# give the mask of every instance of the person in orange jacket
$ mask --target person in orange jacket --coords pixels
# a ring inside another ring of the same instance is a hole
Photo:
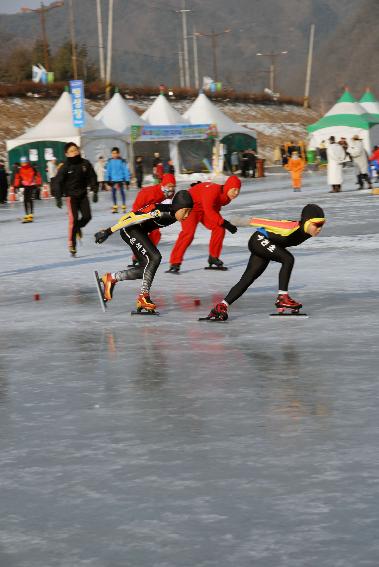
[[[226,181],[224,185],[208,182],[194,184],[189,190],[194,203],[192,211],[186,220],[182,221],[182,229],[174,246],[170,258],[170,267],[168,272],[173,273],[179,273],[181,264],[185,253],[188,247],[193,241],[198,223],[201,222],[212,233],[209,245],[209,259],[208,257],[209,268],[218,269],[226,269],[219,257],[221,252],[226,229],[233,234],[237,232],[237,228],[221,216],[220,212],[220,208],[228,204],[239,195],[241,187],[241,181],[236,175],[232,175]]]
[[[31,165],[27,157],[24,156],[20,158],[20,166],[15,174],[14,183],[15,188],[24,188],[24,204],[25,214],[21,223],[28,223],[33,222],[33,214],[34,210],[33,201],[33,197],[35,190],[42,184],[41,176],[34,166]]]
[[[142,188],[137,195],[132,207],[132,211],[135,212],[139,211],[143,209],[146,212],[153,208],[153,205],[161,203],[167,199],[171,199],[175,196],[176,180],[173,174],[168,173],[163,175],[161,183],[155,185]],[[161,238],[161,233],[159,227],[148,234],[149,238],[154,245],[157,246]],[[132,266],[137,266],[138,262],[137,258],[133,256],[132,262],[133,262]]]
[[[305,163],[303,159],[299,155],[297,151],[293,151],[287,163],[284,167],[290,172],[292,181],[293,191],[300,191],[302,183],[302,173],[305,167]]]

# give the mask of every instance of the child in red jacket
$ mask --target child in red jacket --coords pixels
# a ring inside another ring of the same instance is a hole
[[[29,162],[27,158],[23,156],[20,160],[20,167],[16,173],[14,183],[15,188],[24,188],[24,204],[25,214],[21,223],[28,223],[33,222],[34,217],[33,214],[34,210],[33,201],[33,196],[35,191],[41,184],[41,175]]]

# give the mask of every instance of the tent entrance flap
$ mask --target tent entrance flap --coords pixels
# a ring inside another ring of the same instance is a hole
[[[41,175],[44,182],[47,182],[46,169],[47,162],[53,156],[57,159],[57,163],[64,161],[65,157],[64,152],[64,142],[52,141],[39,141],[23,144],[15,147],[8,152],[9,167],[12,171],[13,166],[16,162],[20,162],[20,158],[24,156],[30,160],[30,163],[34,165]]]
[[[183,173],[202,172],[209,173],[212,162],[212,156],[213,140],[184,140],[179,142],[179,152]]]
[[[231,154],[234,152],[242,152],[246,150],[251,149],[257,150],[257,142],[255,138],[247,134],[241,133],[233,133],[223,137],[220,141],[224,145],[226,150],[225,155],[225,165],[231,172]]]

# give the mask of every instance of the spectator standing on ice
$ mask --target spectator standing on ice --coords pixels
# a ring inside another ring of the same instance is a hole
[[[334,135],[329,138],[329,144],[327,148],[327,158],[328,162],[327,169],[327,173],[328,183],[332,188],[330,192],[336,193],[341,191],[341,186],[343,182],[343,165],[347,159],[345,151],[343,147],[338,143],[336,143]]]
[[[292,182],[293,190],[296,191],[301,191],[302,181],[302,175],[305,165],[304,161],[298,154],[298,152],[294,151],[288,161],[285,167],[290,173]]]
[[[154,181],[157,183],[161,182],[160,181],[158,178],[157,173],[157,167],[161,162],[161,160],[159,152],[154,152],[152,163],[152,170]]]
[[[142,188],[143,182],[144,171],[143,170],[143,156],[136,156],[135,161],[135,172],[137,184],[137,186],[140,190]]]
[[[103,156],[99,156],[98,159],[95,164],[94,168],[97,178],[98,186],[98,190],[101,191],[106,191],[105,180],[105,161]]]
[[[15,175],[14,184],[15,188],[24,188],[24,204],[25,214],[21,223],[28,223],[33,222],[34,218],[33,214],[34,212],[34,207],[33,200],[36,189],[40,187],[42,181],[39,173],[34,166],[30,164],[27,157],[23,156],[20,160],[20,166]]]
[[[239,168],[239,153],[236,151],[235,151],[231,153],[231,157],[230,159],[231,163],[231,167],[232,173],[235,173]]]
[[[118,147],[113,147],[111,152],[112,156],[107,162],[105,170],[105,182],[111,187],[113,203],[112,213],[118,213],[117,194],[117,190],[119,190],[121,194],[122,204],[122,211],[126,211],[126,200],[124,188],[125,183],[129,189],[130,177],[130,171],[126,160],[122,158]]]
[[[248,149],[248,163],[249,175],[250,177],[254,178],[256,177],[256,173],[257,155],[255,150],[254,149],[250,149],[249,151]]]
[[[55,177],[57,174],[58,169],[57,168],[57,161],[55,157],[53,157],[48,161],[46,166],[47,180],[50,186],[50,193],[53,195],[54,182],[52,181]]]
[[[7,196],[9,184],[8,181],[8,176],[6,171],[4,162],[0,160],[0,204],[5,204],[7,201]]]
[[[175,167],[173,162],[170,158],[167,162],[166,168],[165,169],[165,173],[169,173],[170,174],[175,175]]]
[[[58,208],[62,208],[63,204],[62,197],[65,196],[66,200],[69,222],[68,233],[68,241],[69,251],[73,257],[76,255],[76,243],[77,239],[82,237],[81,229],[88,224],[91,219],[91,212],[87,189],[89,186],[93,192],[93,202],[96,203],[98,199],[98,187],[96,175],[92,165],[89,161],[83,158],[80,153],[80,149],[74,142],[70,142],[65,145],[64,149],[66,157],[64,164],[60,167],[55,178],[55,197]],[[78,217],[80,212],[81,218]]]
[[[369,172],[369,167],[368,158],[364,147],[361,139],[358,134],[353,136],[349,149],[349,152],[352,158],[356,171],[357,175],[358,189],[363,189],[365,180],[370,190],[372,187],[371,182],[368,174]]]

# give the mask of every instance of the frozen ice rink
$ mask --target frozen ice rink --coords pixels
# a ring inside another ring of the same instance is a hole
[[[235,236],[227,233],[222,258],[231,270],[224,272],[205,271],[209,233],[200,227],[179,276],[164,273],[179,225],[164,230],[160,246],[164,259],[151,292],[158,305],[161,317],[130,317],[140,282],[120,282],[106,314],[102,314],[91,271],[115,271],[129,263],[130,252],[117,233],[100,247],[93,242],[93,233],[114,223],[109,193],[101,194],[75,260],[68,255],[66,244],[67,216],[50,201],[36,202],[36,223],[21,225],[21,204],[0,208],[1,257],[0,456],[0,567],[377,567],[379,563],[379,477],[378,236],[379,197],[356,189],[350,172],[342,194],[329,194],[324,175],[307,174],[302,194],[293,193],[287,176],[274,176],[245,184],[239,198],[223,210],[225,218],[238,214],[297,219],[303,206],[312,201],[324,207],[328,221],[321,235],[292,250],[296,258],[290,293],[303,303],[310,319],[269,319],[277,291],[278,265],[272,264],[258,281],[230,310],[230,320],[224,324],[198,322],[241,276],[248,259],[246,244],[252,231],[241,228]],[[130,191],[129,205],[136,194]]]

